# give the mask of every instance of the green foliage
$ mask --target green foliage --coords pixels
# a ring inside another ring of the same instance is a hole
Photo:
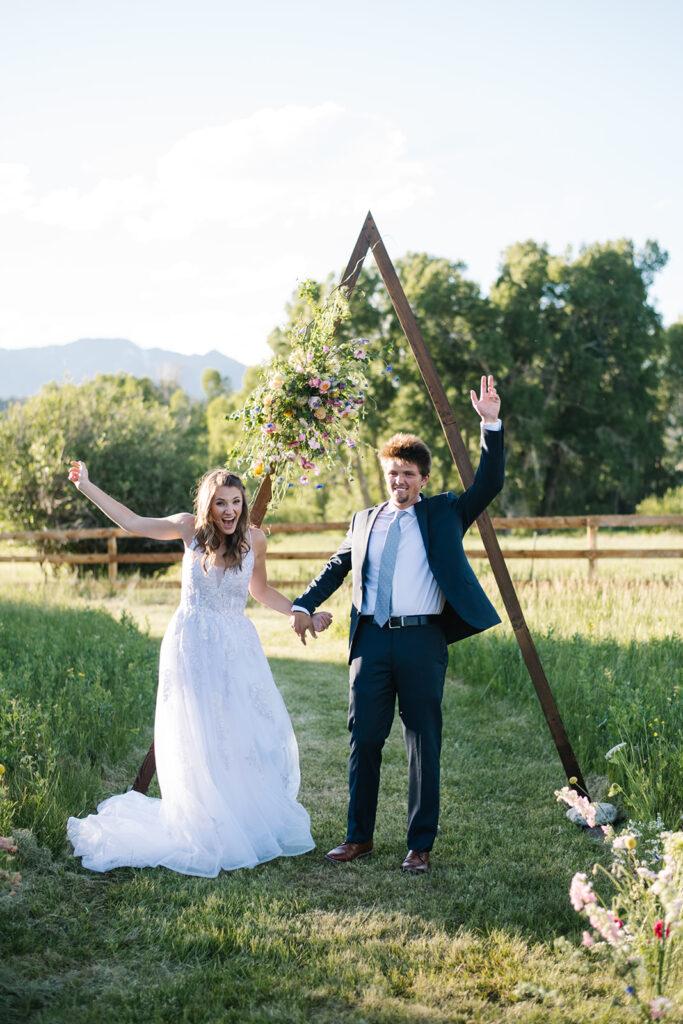
[[[201,383],[202,389],[206,395],[207,403],[217,398],[230,395],[232,392],[232,386],[230,378],[221,376],[219,370],[208,368],[202,373]]]
[[[663,465],[665,421],[671,397],[661,395],[663,336],[658,315],[647,302],[647,290],[655,273],[666,263],[666,256],[651,242],[641,252],[624,240],[585,248],[576,256],[552,257],[547,249],[531,241],[508,248],[491,298],[502,342],[498,382],[505,403],[504,416],[513,458],[504,501],[521,514],[569,514],[632,511],[641,498],[668,479]]]
[[[683,485],[669,489],[660,496],[652,495],[644,499],[638,505],[636,510],[639,514],[648,515],[679,515],[683,514]]]
[[[0,750],[6,771],[7,803],[12,806],[13,828],[28,828],[56,852],[63,846],[66,815],[88,813],[103,791],[102,775],[106,766],[119,763],[139,740],[140,728],[147,734],[153,718],[156,683],[156,646],[139,632],[129,617],[123,615],[119,624],[102,611],[51,606],[29,597],[23,600],[0,602]]]
[[[23,404],[13,404],[0,419],[0,519],[13,528],[33,529],[111,526],[111,521],[67,482],[69,461],[80,459],[87,463],[91,479],[118,500],[143,515],[162,516],[191,508],[192,486],[206,464],[204,412],[179,389],[169,395],[148,380],[123,375],[101,376],[83,384],[48,385]],[[121,541],[121,551],[147,550],[151,543],[142,539]]]
[[[278,506],[288,489],[296,485],[307,486],[323,467],[334,472],[345,471],[347,464],[342,452],[357,445],[357,417],[363,412],[367,382],[363,368],[366,357],[365,340],[342,340],[337,337],[337,326],[349,317],[348,302],[340,289],[335,290],[327,301],[320,302],[318,285],[306,281],[299,293],[306,300],[312,315],[289,328],[288,355],[276,355],[269,366],[264,368],[245,406],[232,416],[242,423],[242,431],[229,457],[249,479],[259,479],[269,472],[273,478],[273,506]],[[314,489],[321,489],[324,484],[316,483]]]
[[[512,514],[630,512],[648,493],[660,493],[676,481],[680,466],[681,388],[676,389],[683,363],[683,325],[662,330],[658,315],[648,301],[648,288],[668,257],[651,241],[640,251],[624,239],[557,256],[532,241],[516,244],[505,252],[498,279],[488,298],[464,274],[463,264],[410,252],[395,267],[448,395],[473,462],[478,460],[479,422],[470,405],[469,392],[483,374],[494,373],[500,389],[509,450],[506,486],[491,511]],[[365,416],[360,429],[360,458],[354,456],[353,468],[364,505],[378,500],[383,490],[374,452],[388,435],[399,430],[415,430],[429,445],[434,455],[431,489],[459,489],[454,466],[439,422],[377,268],[364,268],[351,300],[351,316],[337,331],[340,342],[360,336],[369,340],[366,363]],[[287,353],[287,335],[305,312],[300,298],[288,305],[288,326],[272,333],[269,342],[279,357]],[[330,279],[317,286],[323,299],[333,289]]]

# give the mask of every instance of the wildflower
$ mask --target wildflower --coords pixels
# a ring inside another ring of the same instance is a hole
[[[656,1020],[662,1018],[672,1010],[674,1005],[672,1001],[666,997],[662,996],[656,996],[650,1003],[651,1020]]]
[[[0,764],[0,777],[2,777],[5,773],[5,769],[4,765]]]
[[[323,353],[328,354],[330,351],[330,347],[324,344],[322,349]]]
[[[309,479],[307,475],[303,475],[298,478],[298,483],[302,485],[306,485],[309,483]]]
[[[588,948],[594,944],[594,939],[588,931],[584,930],[582,934],[582,942],[584,946]]]
[[[609,945],[616,947],[626,944],[630,938],[621,919],[617,918],[612,910],[598,906],[592,906],[587,915],[592,926]]]
[[[590,828],[595,827],[596,823],[597,808],[591,802],[587,797],[582,797],[567,785],[560,790],[554,792],[558,802],[565,802],[569,806],[577,810],[579,814],[583,817]]]
[[[308,403],[309,408],[314,410],[320,408],[322,404],[322,399],[318,396],[312,396],[308,398]]]
[[[670,926],[666,926],[666,932],[664,932],[664,921],[660,919],[655,923],[654,928],[654,934],[657,939],[663,940],[665,936],[668,938],[670,934]]]
[[[327,380],[323,380],[319,382],[319,391],[324,394],[330,390],[331,386],[331,381]]]
[[[606,760],[611,760],[615,753],[628,745],[625,741],[617,744],[607,751],[604,756]]]
[[[353,352],[355,359],[366,359],[366,351],[362,348],[358,348]]]
[[[315,417],[320,420],[325,419],[327,415],[325,408],[322,407],[315,409],[314,414]]]
[[[672,900],[667,909],[665,921],[667,925],[676,924],[679,920],[683,906],[683,898],[679,897],[673,900]]]
[[[319,439],[315,437],[311,437],[313,438],[309,438],[308,444],[310,448],[316,450],[321,447],[321,443]]]
[[[319,483],[320,484],[315,485],[315,489],[323,489],[324,485]]]
[[[314,387],[320,387],[321,382],[320,378],[312,378],[308,380],[308,382],[309,386]]]
[[[578,912],[591,903],[596,903],[597,899],[592,887],[592,883],[586,881],[586,873],[576,873],[573,877],[569,890],[572,907]]]
[[[636,837],[632,834],[628,833],[624,833],[621,835],[616,837],[612,842],[612,848],[615,850],[623,849],[632,850],[636,848],[637,842]]]
[[[268,423],[263,426],[263,431],[267,434],[272,434],[277,432],[277,426],[273,423]]]
[[[263,475],[265,468],[263,460],[254,460],[251,465],[250,470],[253,475],[258,476]]]
[[[283,387],[284,383],[284,376],[280,373],[276,373],[270,376],[269,381],[270,386],[275,389],[279,389]]]
[[[630,985],[628,985],[625,990],[628,995],[633,995],[635,994],[635,990],[634,986]]]

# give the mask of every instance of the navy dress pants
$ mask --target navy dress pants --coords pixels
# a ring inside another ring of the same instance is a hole
[[[409,850],[431,850],[437,832],[439,812],[440,758],[442,726],[441,706],[448,653],[444,632],[437,623],[396,628],[380,627],[364,617],[359,623],[354,639],[350,675],[350,702],[348,727],[351,733],[349,767],[349,802],[347,840],[360,843],[372,840],[375,823],[383,745],[391,730],[397,697],[408,758],[409,778],[407,843]]]

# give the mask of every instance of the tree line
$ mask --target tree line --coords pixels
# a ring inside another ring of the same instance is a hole
[[[479,439],[478,422],[469,402],[469,391],[483,374],[494,373],[502,399],[508,451],[507,481],[494,510],[498,514],[535,515],[630,512],[648,496],[659,496],[682,482],[683,322],[664,329],[647,291],[668,257],[654,241],[639,249],[624,239],[557,255],[533,241],[515,244],[504,252],[497,280],[487,296],[467,277],[463,264],[412,252],[396,262],[397,271],[476,464]],[[208,467],[226,462],[226,453],[239,443],[240,423],[230,419],[253,387],[263,368],[249,367],[239,394],[213,369],[204,373],[204,399],[196,402],[171,384],[157,385],[146,379],[103,375],[83,384],[51,384],[24,402],[11,404],[0,413],[0,518],[6,526],[28,529],[103,525],[104,517],[65,483],[66,466],[73,457],[87,459],[93,480],[144,515],[162,515],[189,508],[195,479]],[[382,489],[376,450],[384,438],[401,429],[419,433],[432,448],[434,463],[430,491],[460,488],[441,428],[377,269],[364,268],[351,301],[351,320],[340,327],[340,339],[367,338],[368,389],[358,448],[352,452],[355,494],[345,480],[323,479],[323,489],[294,487],[278,512],[279,518],[346,518],[359,504],[377,501]],[[304,300],[295,296],[286,308],[286,323],[268,337],[274,353],[283,351],[287,327],[309,316]],[[336,284],[332,277],[315,287],[322,299]],[[130,542],[131,549],[142,550],[147,542]]]

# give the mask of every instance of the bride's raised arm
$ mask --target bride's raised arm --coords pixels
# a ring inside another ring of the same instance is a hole
[[[144,517],[137,514],[113,498],[90,481],[85,463],[81,461],[72,461],[68,474],[69,480],[74,483],[78,490],[119,526],[132,534],[158,540],[182,539],[188,546],[193,538],[195,526],[195,516],[189,513],[181,513],[161,518]]]

